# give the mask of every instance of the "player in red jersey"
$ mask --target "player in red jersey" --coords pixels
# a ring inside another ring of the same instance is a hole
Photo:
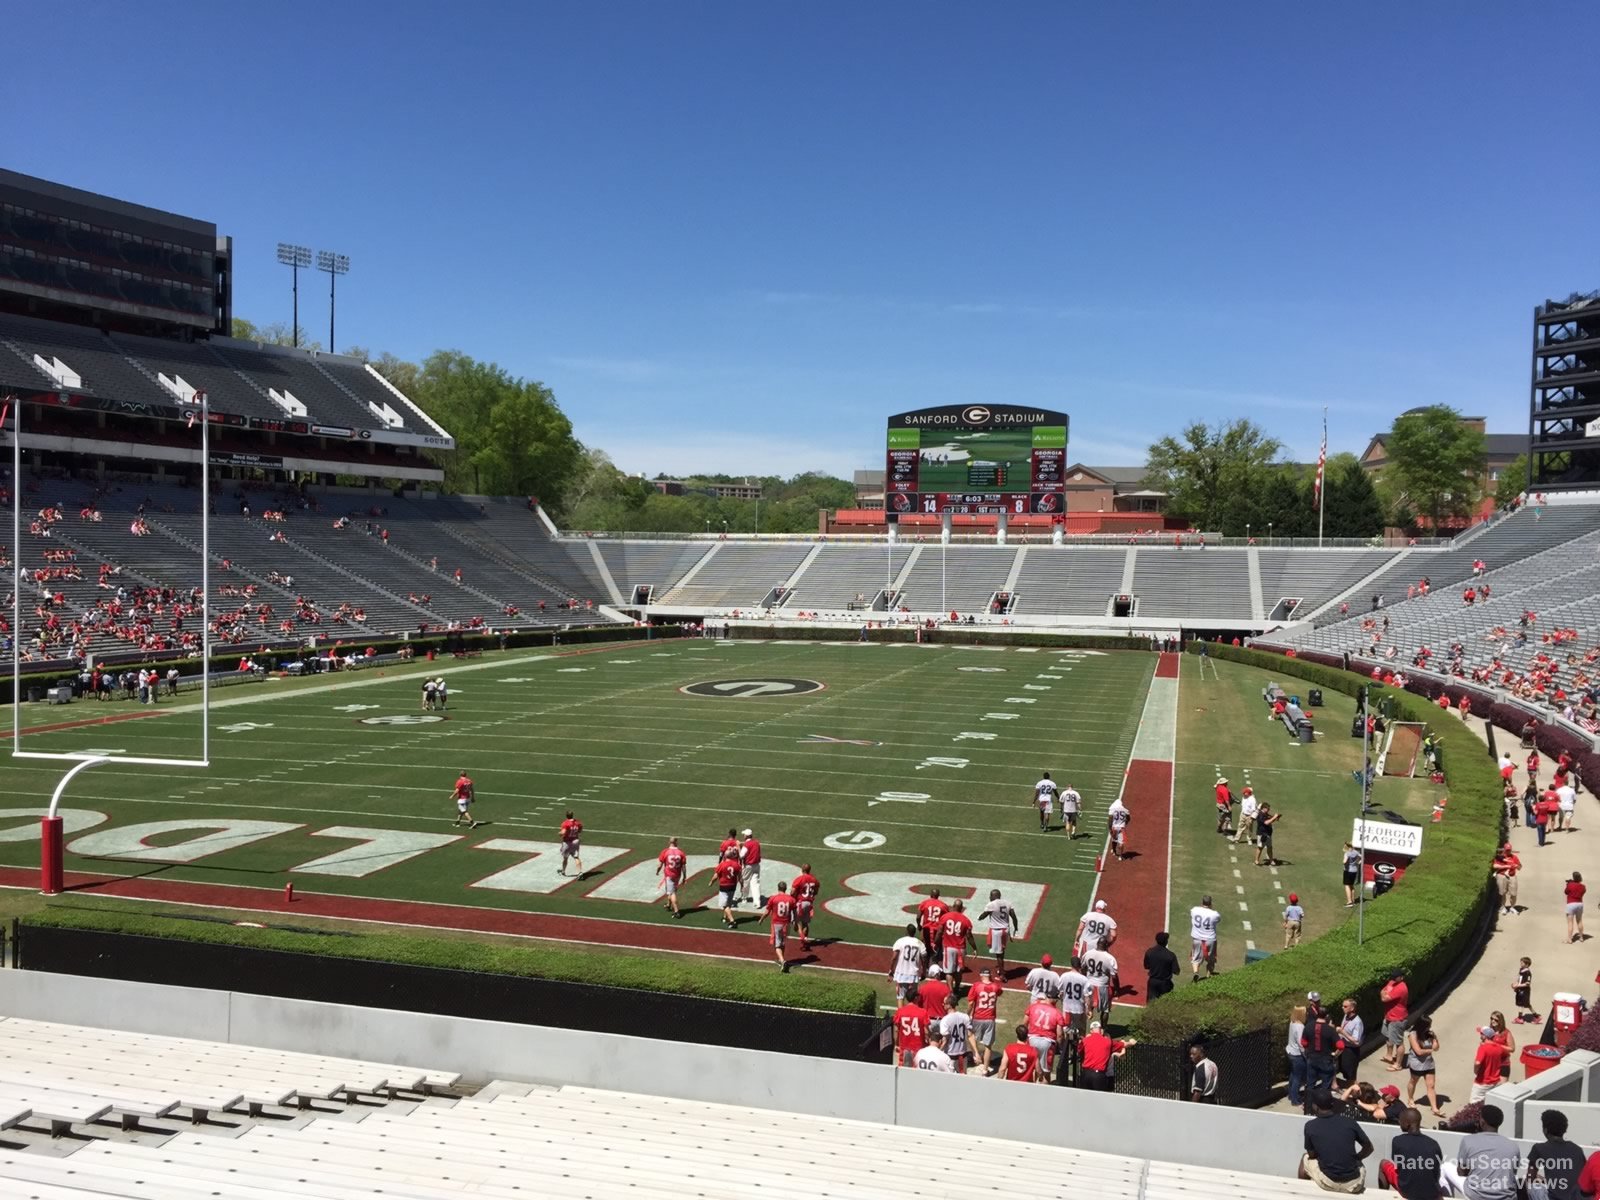
[[[981,969],[979,981],[973,986],[968,995],[973,1035],[979,1048],[981,1067],[985,1075],[992,1074],[991,1059],[995,1042],[997,1016],[999,999],[1004,989],[1003,981],[995,980],[990,967]]]
[[[895,1061],[897,1066],[912,1066],[916,1054],[927,1043],[929,1015],[921,1005],[919,994],[915,988],[908,992],[905,1000],[892,1017],[896,1049]]]
[[[737,852],[741,844],[736,829],[730,828],[727,836],[719,846],[718,855],[719,859],[731,849]]]
[[[780,880],[777,892],[768,898],[765,906],[766,910],[761,921],[771,920],[771,931],[770,944],[774,947],[776,960],[782,972],[787,973],[789,966],[785,950],[787,933],[796,909],[794,898],[788,891],[788,883]]]
[[[471,828],[476,828],[477,821],[471,816],[470,807],[475,798],[473,782],[464,768],[454,785],[452,796],[457,806],[457,817],[453,824],[458,826],[465,820]]]
[[[687,862],[687,855],[679,848],[677,837],[671,837],[667,846],[658,856],[657,874],[663,877],[663,888],[668,900],[667,906],[675,919],[681,917],[677,894],[679,885],[683,880]]]
[[[815,901],[820,890],[820,883],[812,873],[812,866],[808,863],[801,866],[801,871],[790,884],[790,893],[794,898],[796,907],[794,925],[803,950],[809,949],[809,936]]]
[[[714,868],[714,873],[719,889],[723,928],[736,928],[737,922],[734,911],[736,901],[735,897],[740,875],[740,867],[736,851],[729,851],[720,858]]]
[[[961,975],[964,969],[964,954],[969,949],[976,950],[972,932],[973,923],[965,914],[963,901],[957,900],[950,910],[946,912],[940,924],[940,963],[953,990],[959,997],[961,988]]]
[[[943,973],[937,963],[928,967],[928,977],[918,986],[919,1002],[932,1018],[941,1018],[945,1008],[945,999],[952,994],[951,989],[942,977]]]
[[[1016,1041],[1005,1048],[999,1075],[1006,1080],[1024,1082],[1037,1082],[1039,1077],[1039,1055],[1029,1044],[1027,1026],[1021,1024],[1015,1028]]]
[[[1028,1042],[1038,1055],[1040,1082],[1049,1082],[1053,1062],[1058,1052],[1061,1032],[1066,1020],[1061,1010],[1047,999],[1030,1004],[1025,1014]]]
[[[573,810],[566,810],[566,815],[559,829],[561,862],[557,875],[566,875],[567,864],[570,859],[576,866],[578,876],[582,878],[583,870],[580,854],[583,825],[575,816]]]
[[[950,906],[940,898],[939,889],[935,888],[930,891],[928,898],[921,902],[918,907],[919,923],[927,953],[926,963],[939,961],[939,931],[944,916]]]

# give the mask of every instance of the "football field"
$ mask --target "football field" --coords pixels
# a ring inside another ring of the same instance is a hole
[[[1120,787],[1157,656],[1145,653],[836,643],[664,640],[570,651],[530,651],[227,687],[213,693],[211,768],[194,771],[108,763],[80,774],[64,799],[68,884],[80,896],[100,894],[758,957],[768,952],[748,906],[739,932],[722,931],[708,868],[728,828],[752,828],[765,849],[764,891],[810,863],[824,890],[813,929],[821,965],[876,968],[922,892],[940,886],[948,899],[1001,892],[1019,908],[1026,942],[1012,957],[1063,956],[1094,888],[1108,805]],[[146,707],[125,701],[28,707],[24,749],[169,756],[198,754],[199,720],[192,698]],[[10,800],[0,838],[0,883],[36,887],[38,820],[66,763],[8,759],[4,765]],[[1030,797],[1041,770],[1084,794],[1084,839],[1041,833]],[[695,908],[675,923],[662,910],[655,856],[676,835],[695,873],[682,897]],[[558,875],[557,827],[569,807],[584,822],[583,878]],[[478,828],[454,827],[453,780],[464,768],[476,783]],[[422,711],[424,672],[444,674],[451,692],[447,711]]]

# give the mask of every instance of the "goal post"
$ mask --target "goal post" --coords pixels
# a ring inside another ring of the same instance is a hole
[[[72,763],[55,785],[46,815],[41,818],[40,837],[41,856],[40,893],[56,895],[64,889],[64,823],[57,810],[70,782],[84,770],[105,763],[184,769],[209,768],[211,623],[209,572],[210,497],[209,408],[206,392],[195,391],[190,424],[200,424],[199,453],[201,488],[200,652],[201,656],[200,757],[108,755],[98,751],[40,751],[23,749],[21,644],[23,639],[22,574],[23,529],[22,508],[26,494],[22,467],[23,417],[24,406],[20,399],[8,396],[0,413],[0,430],[9,416],[12,421],[12,635],[12,730],[10,756],[14,760],[40,760]]]

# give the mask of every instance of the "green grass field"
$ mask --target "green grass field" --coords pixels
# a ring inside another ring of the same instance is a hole
[[[1360,805],[1359,786],[1351,774],[1361,766],[1362,742],[1348,736],[1356,705],[1352,697],[1329,691],[1325,707],[1313,711],[1322,736],[1307,746],[1290,740],[1280,725],[1267,721],[1260,690],[1274,677],[1236,663],[1212,661],[1203,668],[1197,656],[1185,655],[1182,662],[1174,809],[1170,929],[1187,931],[1189,909],[1208,890],[1224,918],[1219,964],[1224,968],[1241,965],[1247,947],[1276,952],[1284,946],[1281,915],[1289,892],[1297,893],[1306,912],[1303,939],[1312,939],[1348,918],[1341,881],[1341,855]],[[1213,787],[1218,774],[1227,777],[1236,796],[1246,784],[1284,815],[1274,828],[1277,869],[1253,866],[1254,849],[1217,836]],[[1395,811],[1416,822],[1428,821],[1436,787],[1422,779],[1379,778],[1372,789],[1375,807]],[[1290,693],[1305,695],[1304,680],[1279,678]]]
[[[1002,491],[1028,492],[1032,468],[1032,429],[987,431],[964,434],[950,434],[930,431],[923,434],[923,454],[936,453],[943,448],[967,452],[972,462],[994,463],[1006,471],[1006,484],[1002,487],[992,483],[980,485],[971,481],[967,459],[942,464],[924,459],[919,468],[918,486],[924,492]]]
[[[469,663],[434,663],[452,685],[448,713],[420,712],[422,666],[218,689],[212,714],[212,767],[204,771],[105,764],[76,778],[67,796],[67,871],[275,889],[292,879],[298,891],[661,923],[653,861],[669,835],[679,836],[695,867],[706,866],[728,827],[753,827],[767,850],[767,891],[797,863],[811,862],[825,889],[815,935],[883,947],[893,940],[912,886],[1000,887],[1033,919],[1025,955],[1064,950],[1091,891],[1107,805],[1118,788],[1155,659],[1151,654],[873,645],[660,641],[568,656],[514,652]],[[197,755],[199,722],[192,707],[161,717],[24,735],[23,749],[172,756]],[[63,764],[13,759],[4,768],[12,806],[0,838],[0,864],[37,866],[37,821]],[[1028,797],[1042,768],[1084,793],[1087,839],[1040,834]],[[555,876],[555,832],[568,806],[586,823],[583,881]],[[133,703],[28,706],[30,723],[76,721],[139,711]],[[478,829],[452,829],[451,783],[462,767],[476,779]],[[742,694],[784,679],[823,684],[807,694]],[[716,930],[717,912],[691,912],[677,927]],[[734,683],[711,697],[683,693],[685,685]],[[686,890],[693,900],[715,891],[709,882]]]

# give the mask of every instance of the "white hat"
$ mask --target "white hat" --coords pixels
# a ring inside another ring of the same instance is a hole
[[[753,830],[749,828],[743,830],[741,837],[749,838],[753,836]]]
[[[1090,1022],[1089,1029],[1092,1031],[1100,1031],[1103,1027],[1101,1022],[1097,1021]]]
[[[1107,903],[1103,900],[1097,900],[1094,906],[1094,910],[1098,912],[1107,910]]]
[[[944,974],[942,968],[939,964],[935,963],[929,966],[928,971],[929,976],[936,978],[940,977]]]

